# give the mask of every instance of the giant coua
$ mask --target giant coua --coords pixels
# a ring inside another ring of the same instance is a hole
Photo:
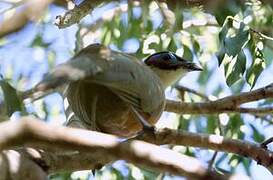
[[[130,137],[141,131],[144,125],[154,125],[158,120],[164,108],[165,100],[164,90],[188,72],[202,70],[197,65],[181,58],[171,52],[161,52],[153,54],[146,58],[144,62],[140,61],[136,57],[123,53],[112,50],[100,44],[93,44],[83,49],[67,62],[59,65],[42,80],[34,89],[34,91],[44,91],[55,88],[63,84],[67,84],[64,96],[67,99],[69,106],[66,110],[68,119],[67,126],[79,127],[114,134],[123,137]]]

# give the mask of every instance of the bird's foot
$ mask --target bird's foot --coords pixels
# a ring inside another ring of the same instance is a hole
[[[156,137],[155,133],[156,131],[154,126],[148,126],[144,125],[146,126],[143,126],[142,132],[141,130],[136,137],[136,139],[142,140],[146,140],[153,143],[156,142]]]

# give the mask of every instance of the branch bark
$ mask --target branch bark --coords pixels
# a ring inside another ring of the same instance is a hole
[[[187,103],[169,100],[167,100],[165,111],[174,112],[180,114],[210,114],[231,113],[238,112],[243,113],[258,114],[271,113],[273,108],[272,107],[256,108],[250,108],[240,107],[242,104],[259,100],[269,98],[273,98],[273,84],[271,84],[267,86],[253,91],[241,93],[242,94],[229,96],[214,101],[210,101],[197,103]]]
[[[197,179],[226,179],[226,178],[214,172],[209,172],[197,159],[183,155],[161,147],[144,142],[135,140],[131,140],[120,143],[120,139],[114,136],[101,133],[78,129],[52,126],[31,117],[23,117],[19,122],[7,121],[0,124],[0,148],[1,150],[19,147],[30,147],[56,151],[79,151],[82,153],[98,153],[101,158],[113,160],[123,159],[138,165],[151,168],[157,170],[170,172],[174,174],[181,175]]]
[[[21,12],[16,12],[9,18],[3,20],[0,24],[0,38],[1,38],[11,33],[16,32],[24,27],[29,21],[38,20],[44,11],[47,7],[53,0],[28,0],[24,5],[22,10],[19,11]]]
[[[260,144],[252,143],[244,140],[228,139],[222,136],[214,135],[210,135],[194,133],[184,131],[180,131],[164,128],[156,132],[154,137],[147,136],[143,136],[138,139],[140,139],[152,143],[160,145],[167,144],[190,146],[220,151],[237,154],[245,157],[254,159],[257,163],[262,165],[265,167],[273,174],[273,153],[266,149],[261,147]]]
[[[187,177],[198,178],[225,178],[212,172],[208,172],[195,158],[191,158],[154,145],[133,139],[123,142],[114,136],[101,133],[71,128],[53,126],[29,117],[26,117],[17,122],[8,121],[0,124],[0,149],[8,149],[20,146],[46,149],[46,151],[39,151],[39,156],[32,152],[27,151],[31,158],[30,159],[34,161],[48,173],[52,173],[66,170],[80,170],[92,168],[96,166],[120,159],[124,159],[135,164],[151,168],[162,171],[168,171],[174,174],[183,175]],[[142,136],[138,138],[159,145],[168,144],[190,146],[216,150],[233,153],[256,160],[260,164],[267,168],[273,174],[273,153],[263,148],[257,144],[245,141],[231,139],[227,139],[221,136],[200,134],[172,130],[166,129],[157,130],[153,136]],[[58,154],[50,153],[50,151],[55,152],[60,150],[68,153]],[[0,164],[1,168],[6,164]],[[71,163],[63,163],[69,161]],[[191,163],[191,167],[187,166]]]

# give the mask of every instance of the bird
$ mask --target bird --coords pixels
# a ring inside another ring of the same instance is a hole
[[[134,136],[140,132],[145,128],[153,127],[160,117],[164,109],[166,100],[164,92],[166,88],[174,83],[189,72],[202,70],[198,65],[182,58],[172,52],[166,51],[155,53],[149,56],[143,61],[132,55],[113,50],[101,44],[91,44],[80,51],[68,61],[62,64],[58,65],[50,72],[33,88],[33,92],[44,91],[55,89],[61,86],[64,87],[63,93],[65,108],[67,119],[66,126],[93,130],[116,135],[125,138]]]

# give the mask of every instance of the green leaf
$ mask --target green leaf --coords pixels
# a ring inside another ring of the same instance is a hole
[[[217,121],[215,117],[216,116],[209,116],[207,119],[207,133],[210,134],[215,134],[215,130],[217,127]]]
[[[252,162],[252,160],[247,158],[243,158],[242,163],[246,172],[248,176],[251,176],[250,166]]]
[[[217,53],[216,55],[218,60],[218,64],[219,66],[221,65],[226,53],[224,42],[226,36],[228,32],[228,31],[232,25],[232,21],[230,19],[226,19],[224,24],[223,25],[223,26],[220,31],[218,36],[220,44],[220,49]]]
[[[153,171],[149,169],[145,168],[144,170],[144,168],[140,168],[141,171],[143,175],[145,180],[153,179],[157,179],[157,177],[161,174],[159,172]]]
[[[192,52],[188,46],[184,45],[183,46],[183,50],[184,50],[183,54],[183,58],[189,61],[193,61],[193,56]]]
[[[174,52],[178,49],[177,48],[174,38],[171,38],[171,42],[170,40],[168,47],[166,48],[170,51]]]
[[[256,58],[252,63],[251,67],[247,70],[246,77],[247,82],[251,87],[252,88],[254,87],[257,80],[262,71],[265,69],[265,63],[264,59],[258,58]]]
[[[54,68],[55,67],[56,59],[56,51],[52,50],[54,51],[49,51],[47,55],[48,59],[47,57],[48,61],[48,67],[50,70]]]
[[[80,33],[82,29],[81,25],[79,25],[78,30],[76,32],[75,37],[76,35],[75,47],[74,52],[75,54],[80,51],[83,47],[83,40],[81,36],[81,33]]]
[[[226,77],[226,81],[228,86],[230,86],[232,85],[240,79],[242,79],[241,78],[245,71],[246,65],[246,57],[242,50],[238,55],[236,55],[238,56],[231,61],[235,61],[235,63],[229,63],[228,66],[229,72]]]
[[[222,63],[225,56],[225,52],[226,54],[224,46],[221,46],[220,52],[219,50],[216,55],[216,56],[218,60],[218,65],[219,67]]]
[[[44,42],[43,37],[42,39],[42,34],[38,33],[30,45],[30,47],[40,47],[47,48],[52,44],[50,43]]]
[[[227,126],[228,132],[230,134],[227,134],[227,137],[232,137],[232,135],[237,134],[241,133],[240,132],[240,128],[244,123],[240,115],[239,114],[235,114],[231,116],[230,115],[230,119],[229,122]]]
[[[256,143],[257,142],[263,142],[265,139],[264,135],[260,132],[259,131],[253,124],[249,124],[253,132],[252,136]]]
[[[241,51],[237,56],[236,66],[235,71],[238,72],[242,75],[243,75],[246,69],[246,57],[243,51]]]
[[[228,163],[232,166],[232,168],[236,167],[240,162],[241,161],[241,157],[237,155],[232,155],[231,158],[230,158]]]
[[[200,51],[200,47],[199,42],[194,39],[193,40],[193,47],[195,54],[199,53]]]
[[[204,64],[202,67],[203,71],[200,72],[198,78],[198,82],[200,85],[204,85],[207,84],[208,81],[210,77],[213,72],[214,71],[209,71],[208,67],[206,67],[208,66]]]
[[[193,149],[189,147],[186,147],[185,155],[193,157],[195,157],[195,155]]]
[[[179,122],[178,129],[181,130],[188,130],[190,123],[190,121],[184,118],[183,118],[182,114],[179,118]]]
[[[231,56],[235,57],[242,49],[247,43],[250,38],[249,33],[249,29],[244,23],[240,23],[240,26],[238,32],[232,33],[227,36],[224,40],[224,44],[226,52],[229,56]]]
[[[2,89],[4,95],[4,99],[7,110],[8,117],[9,116],[11,116],[14,112],[19,111],[23,111],[23,105],[22,100],[18,97],[16,89],[11,86],[6,80],[2,79],[0,81],[0,85]]]
[[[219,41],[222,43],[224,40],[228,32],[228,31],[232,26],[232,22],[228,17],[225,21],[225,22],[222,27],[220,32],[219,33]]]
[[[178,5],[175,9],[175,19],[176,17],[173,31],[176,32],[181,30],[182,28],[183,30],[183,23],[184,19],[183,14],[180,8],[179,7]]]
[[[112,172],[115,176],[115,180],[123,180],[124,178],[124,177],[121,172],[117,169],[112,167],[111,170],[111,174]]]

